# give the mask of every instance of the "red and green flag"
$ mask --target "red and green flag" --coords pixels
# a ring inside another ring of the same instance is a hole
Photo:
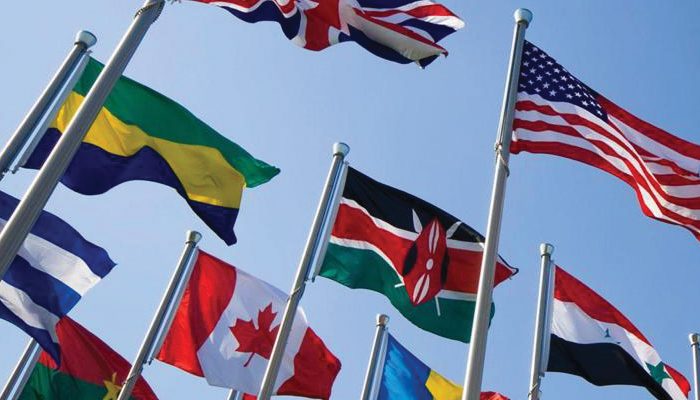
[[[47,352],[42,352],[18,400],[116,400],[123,383],[132,365],[101,340],[79,324],[67,317],[63,317],[57,325],[57,333],[61,347],[61,366],[57,366]],[[144,379],[140,378],[131,396],[131,400],[157,400],[157,397]]]
[[[405,317],[420,328],[451,339],[469,343],[485,237],[466,224],[430,203],[402,191],[376,181],[354,169],[350,168],[320,275],[352,288],[363,288],[384,294]],[[499,257],[495,277],[495,285],[518,272]]]

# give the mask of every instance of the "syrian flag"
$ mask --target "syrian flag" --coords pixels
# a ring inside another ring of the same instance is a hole
[[[550,341],[550,350],[547,371],[560,372],[577,375],[598,386],[615,385],[632,385],[645,387],[658,400],[687,400],[690,389],[690,385],[684,376],[663,362],[659,355],[645,336],[623,315],[607,301],[557,265],[556,269]]]
[[[210,385],[231,388],[244,393],[258,393],[276,338],[288,295],[271,285],[200,250],[194,268],[171,327],[158,355],[158,359],[195,375],[204,377]],[[329,399],[333,383],[341,367],[340,361],[329,351],[323,342],[308,325],[304,312],[299,308],[292,328],[275,387],[275,394],[324,399]]]
[[[469,343],[483,250],[484,237],[466,224],[435,206],[407,193],[376,181],[352,168],[348,168],[347,180],[320,275],[338,282],[348,287],[368,289],[384,294],[403,315],[418,327],[447,338]],[[495,277],[495,285],[518,272],[499,257]]]
[[[100,339],[76,322],[66,316],[58,322],[56,329],[61,345],[61,366],[57,365],[51,356],[45,350],[41,353],[19,397],[20,400],[91,400],[95,399],[116,400],[121,388],[121,383],[125,381],[131,367],[129,363]],[[131,395],[131,400],[154,400],[158,399],[144,379],[140,377]]]

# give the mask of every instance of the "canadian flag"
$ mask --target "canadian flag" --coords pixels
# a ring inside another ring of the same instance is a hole
[[[277,334],[288,295],[279,289],[204,252],[199,250],[193,271],[172,324],[157,358],[164,362],[206,379],[210,385],[232,388],[241,392],[256,394],[260,387]],[[329,399],[333,383],[341,367],[341,363],[328,349],[320,338],[309,327],[303,311],[299,308],[292,328],[275,387],[275,394],[301,396],[310,398]]]

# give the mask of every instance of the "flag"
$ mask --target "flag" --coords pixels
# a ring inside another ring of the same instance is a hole
[[[261,385],[277,334],[288,296],[282,291],[267,283],[200,250],[191,276],[172,324],[157,358],[195,375],[205,377],[210,385],[228,387],[244,393],[257,393]],[[298,308],[275,386],[275,394],[329,399],[333,383],[341,367],[340,361],[329,351],[323,342],[309,326],[302,310]]]
[[[131,366],[126,360],[88,330],[68,317],[63,317],[57,325],[57,334],[60,340],[62,362],[59,367],[48,353],[42,352],[18,400],[116,400],[122,383],[126,378]],[[132,400],[157,400],[156,396],[143,378],[139,378],[131,397]]]
[[[17,326],[37,341],[56,361],[60,364],[60,346],[56,331],[56,325],[60,319],[70,311],[85,293],[107,275],[115,265],[105,250],[89,242],[67,223],[51,213],[43,210],[0,283],[0,317]],[[17,199],[0,191],[0,229],[5,225],[19,203]]]
[[[195,0],[201,2],[220,6],[246,22],[275,21],[279,23],[285,36],[297,45],[310,50],[319,51],[339,42],[354,41],[375,55],[394,62],[403,63],[415,62],[424,68],[440,55],[448,55],[447,51],[436,43],[465,26],[463,21],[444,6],[429,0]]]
[[[379,392],[377,400],[402,400],[406,399],[423,400],[460,400],[462,395],[462,387],[442,376],[421,361],[398,342],[391,334],[387,334],[385,358],[379,383]],[[480,400],[510,400],[504,396],[493,392],[485,392],[480,394]]]
[[[625,316],[606,300],[558,266],[555,270],[555,280],[550,337],[550,349],[547,371],[562,372],[579,376],[596,385],[632,385],[644,387],[658,400],[687,400],[690,386],[686,378],[663,361],[656,350],[645,336]]]
[[[551,154],[579,161],[601,169],[621,179],[634,189],[644,214],[655,219],[687,228],[700,240],[700,146],[672,135],[630,114],[580,81],[547,54],[526,41],[523,53],[514,121],[514,131],[511,151],[516,154],[522,151]]]
[[[442,210],[414,196],[376,181],[350,167],[327,252],[320,272],[321,276],[334,280],[350,288],[364,288],[384,294],[401,313],[418,327],[445,337],[465,342],[469,341],[480,272],[484,237],[469,226]],[[518,272],[499,257],[495,278],[495,285]]]
[[[233,229],[238,212],[244,187],[254,187],[266,182],[278,173],[278,169],[254,158],[242,148],[215,131],[180,105],[147,87],[122,76],[115,85],[83,141],[61,181],[71,189],[86,195],[101,194],[122,183],[133,180],[146,180],[170,186],[186,199],[193,211],[219,236],[228,244],[235,244],[236,238]],[[102,64],[91,58],[81,77],[59,111],[57,116],[24,167],[39,170],[70,122],[103,68]]]

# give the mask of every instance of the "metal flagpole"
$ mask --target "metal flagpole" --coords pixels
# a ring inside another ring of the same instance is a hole
[[[31,338],[21,357],[2,391],[0,395],[0,400],[13,400],[18,398],[29,376],[29,372],[33,367],[37,360],[40,354],[40,348],[38,342]]]
[[[551,258],[554,248],[553,244],[543,243],[540,246],[541,264],[541,273],[539,287],[538,303],[536,313],[535,332],[533,346],[533,350],[530,385],[528,396],[529,400],[540,400],[540,391],[541,379],[544,375],[545,370],[544,359],[546,355],[546,343],[549,339],[549,326],[548,311],[550,307],[551,289],[550,284],[553,264]]]
[[[229,393],[227,400],[242,400],[243,396],[244,395],[240,392],[232,389]]]
[[[514,110],[525,32],[532,19],[532,14],[529,10],[521,8],[514,12],[515,24],[507,82],[501,112],[498,141],[496,145],[496,164],[493,188],[480,275],[476,304],[468,356],[464,388],[461,400],[479,400],[481,389],[488,331],[492,302],[492,294],[505,192],[506,179],[509,172],[508,167]]]
[[[73,74],[66,80],[66,84],[59,92],[53,104],[54,104],[41,120],[39,124],[33,129],[35,133],[22,152],[21,156],[17,157],[14,166],[8,168],[14,175],[20,168],[24,166],[44,136],[49,126],[55,119],[58,113],[77,82],[81,77],[90,59],[89,54],[92,52],[88,51],[84,57],[78,63]]]
[[[339,184],[346,168],[344,160],[350,149],[346,143],[334,143],[333,148],[333,160],[312,225],[302,256],[294,283],[288,299],[283,317],[280,324],[278,334],[265,373],[257,400],[269,400],[273,392],[275,383],[299,303],[303,294],[309,273],[316,270],[315,263],[322,262],[323,254],[317,254],[319,249],[324,247],[323,240],[328,240],[328,235],[323,234],[329,222],[327,217],[334,214],[333,208],[337,208],[339,196],[333,196],[339,189]]]
[[[128,400],[140,376],[147,357],[150,353],[157,338],[158,333],[166,334],[163,323],[167,318],[166,312],[172,313],[178,305],[172,301],[176,298],[180,298],[177,292],[184,289],[185,280],[189,278],[198,242],[202,237],[201,233],[194,231],[188,231],[184,249],[154,317],[137,355],[133,363],[121,390],[117,400]]]
[[[94,34],[83,30],[77,33],[75,39],[74,44],[67,56],[46,87],[15,131],[0,153],[0,181],[9,169],[11,164],[23,147],[41,119],[47,112],[48,109],[54,101],[68,79],[76,70],[80,64],[80,60],[87,54],[89,48],[93,46],[97,40]],[[60,107],[59,104],[54,107]]]
[[[694,396],[695,400],[700,400],[700,365],[699,367],[700,359],[700,334],[694,333],[689,335],[689,339],[691,344],[691,348],[693,353],[693,364],[694,386]]]
[[[18,251],[69,164],[115,83],[120,77],[151,24],[157,19],[164,5],[164,0],[146,0],[143,6],[137,13],[133,21],[101,73],[58,142],[5,226],[0,233],[0,280],[4,276]]]
[[[367,371],[361,396],[361,400],[372,400],[371,396],[374,390],[374,384],[376,380],[376,376],[377,366],[379,363],[388,323],[389,321],[389,316],[382,314],[377,314],[376,330],[371,352]]]

